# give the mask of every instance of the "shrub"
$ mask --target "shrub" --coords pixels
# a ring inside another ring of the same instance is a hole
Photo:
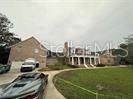
[[[107,65],[103,64],[98,64],[97,67],[105,67]]]
[[[68,66],[74,68],[78,68],[80,66],[69,64],[68,65]]]
[[[0,74],[6,73],[6,72],[10,71],[10,65],[0,65]]]
[[[45,68],[41,68],[37,71],[43,72],[44,71],[51,71],[51,69],[47,67],[43,67]]]

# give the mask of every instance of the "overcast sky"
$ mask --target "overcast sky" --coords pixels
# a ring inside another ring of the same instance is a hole
[[[82,43],[85,41],[94,42],[94,41],[98,42],[103,46],[105,42],[110,41],[118,43],[119,42],[123,40],[123,37],[125,37],[132,33],[133,33],[133,0],[0,0],[0,12],[6,15],[14,25],[14,28],[11,30],[23,39],[25,39],[31,36],[33,36],[37,38],[41,41],[41,40],[49,42],[56,44],[62,44],[66,41],[70,41],[70,40],[75,42]]]

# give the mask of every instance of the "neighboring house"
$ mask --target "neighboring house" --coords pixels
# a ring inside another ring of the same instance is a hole
[[[12,46],[11,47],[10,53],[9,55],[8,64],[12,64],[14,62],[18,62],[23,61],[28,58],[35,58],[38,62],[39,60],[39,63],[40,67],[44,67],[46,66],[47,50],[38,40],[33,37],[32,37],[30,38],[29,38],[23,41]]]

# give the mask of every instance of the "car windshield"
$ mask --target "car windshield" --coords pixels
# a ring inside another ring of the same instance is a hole
[[[27,62],[23,63],[23,65],[34,65],[34,63],[30,62]]]
[[[32,74],[31,73],[29,74],[24,74],[20,76],[15,80],[13,81],[21,80],[25,81],[29,81],[30,80],[31,81],[35,79],[36,79],[36,75],[38,75],[36,73]]]
[[[19,79],[22,80],[32,80],[36,77],[32,76],[23,76]]]

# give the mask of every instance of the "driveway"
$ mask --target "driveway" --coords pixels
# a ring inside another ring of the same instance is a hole
[[[48,80],[48,84],[44,93],[44,99],[65,99],[65,97],[61,94],[58,92],[53,83],[53,81],[52,81],[54,76],[59,73],[63,71],[75,70],[73,69],[65,69],[67,70],[52,71],[47,71],[42,73],[47,74],[49,74]],[[16,78],[17,76],[23,74],[21,73],[20,73],[19,69],[14,68],[10,70],[11,71],[5,74],[1,74],[0,77],[0,85],[3,84],[9,83],[10,82]],[[118,66],[116,67],[109,67],[111,68],[124,67],[122,66]],[[39,72],[36,70],[34,71],[32,72]],[[108,67],[102,67],[105,68],[110,68]],[[89,69],[95,69],[93,68],[88,68]],[[82,69],[80,68],[78,68],[76,69]],[[83,69],[87,69],[86,68],[82,68]],[[96,68],[99,69],[101,68]]]
[[[52,80],[53,80],[54,75],[55,75],[61,72],[62,71],[46,71],[48,72],[44,72],[44,74],[49,74],[49,75],[48,79],[49,77],[48,81],[49,81],[45,91],[44,98],[45,99],[65,99],[65,97],[57,91],[57,90],[54,85]]]
[[[59,73],[63,71],[66,71],[80,69],[87,69],[85,68],[78,68],[74,69],[69,69],[54,71],[49,71],[43,72],[45,74],[49,74],[49,78],[48,76],[49,80],[47,87],[45,91],[44,99],[65,99],[65,97],[59,92],[58,92],[53,83],[53,81],[52,81],[54,76]],[[116,67],[112,66],[114,67],[111,66],[109,67],[104,67],[90,68],[86,68],[89,69],[96,69],[109,68],[113,68],[124,67],[126,66],[114,66]]]
[[[9,83],[10,82],[14,80],[18,75],[23,74],[21,73],[20,73],[18,69],[11,69],[8,73],[0,74],[0,85],[3,84]]]
[[[44,95],[44,99],[65,99],[56,89],[54,86],[53,81],[52,83],[53,76],[62,71],[46,71],[48,72],[44,72],[44,74],[49,74],[48,80],[48,84],[45,91]],[[12,81],[19,75],[24,74],[20,72],[20,69],[14,68],[12,68],[8,73],[2,74],[0,76],[0,85],[8,83]],[[37,70],[36,70],[32,72],[37,72]]]

